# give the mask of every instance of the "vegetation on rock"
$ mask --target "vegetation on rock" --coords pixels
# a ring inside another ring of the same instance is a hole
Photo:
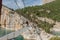
[[[60,40],[60,37],[53,37],[49,40]]]
[[[39,27],[43,28],[46,32],[50,32],[50,28],[52,28],[54,24],[50,24],[46,22],[44,22],[37,20],[36,22],[36,16],[40,17],[44,17],[52,19],[55,21],[60,21],[60,0],[55,0],[55,1],[42,5],[38,6],[26,7],[22,9],[17,9],[16,11],[21,15],[22,15],[30,20],[38,25],[38,27]],[[31,16],[32,14],[32,18]]]

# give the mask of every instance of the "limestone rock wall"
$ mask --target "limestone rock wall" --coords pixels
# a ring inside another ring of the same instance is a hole
[[[22,26],[20,22],[20,15],[19,17],[18,13],[15,12],[8,8],[4,6],[2,6],[2,10],[1,19],[1,27],[4,28],[8,29],[9,30],[17,30],[22,28]]]
[[[51,2],[56,0],[42,0],[43,4],[44,4]]]

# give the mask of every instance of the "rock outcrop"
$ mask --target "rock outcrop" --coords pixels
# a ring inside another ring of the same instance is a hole
[[[54,0],[43,0],[43,2],[42,0],[43,4],[50,3],[48,2],[56,1]]]
[[[18,13],[15,12],[11,9],[3,5],[2,8],[1,21],[1,27],[4,28],[11,30],[17,30],[23,27],[22,26],[20,23],[20,15],[19,17]]]

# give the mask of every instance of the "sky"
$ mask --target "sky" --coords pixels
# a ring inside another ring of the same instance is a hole
[[[15,0],[3,0],[2,3],[4,5],[15,10],[16,9],[20,8],[24,8],[24,6],[22,0],[16,0],[18,5],[17,7],[16,3],[13,1]],[[25,5],[26,7],[31,6],[41,5],[42,4],[42,0],[24,0]],[[18,8],[18,6],[19,6],[19,7]]]

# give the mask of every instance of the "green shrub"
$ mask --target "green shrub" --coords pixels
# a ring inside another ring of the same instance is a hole
[[[53,37],[49,40],[60,40],[60,37]]]

